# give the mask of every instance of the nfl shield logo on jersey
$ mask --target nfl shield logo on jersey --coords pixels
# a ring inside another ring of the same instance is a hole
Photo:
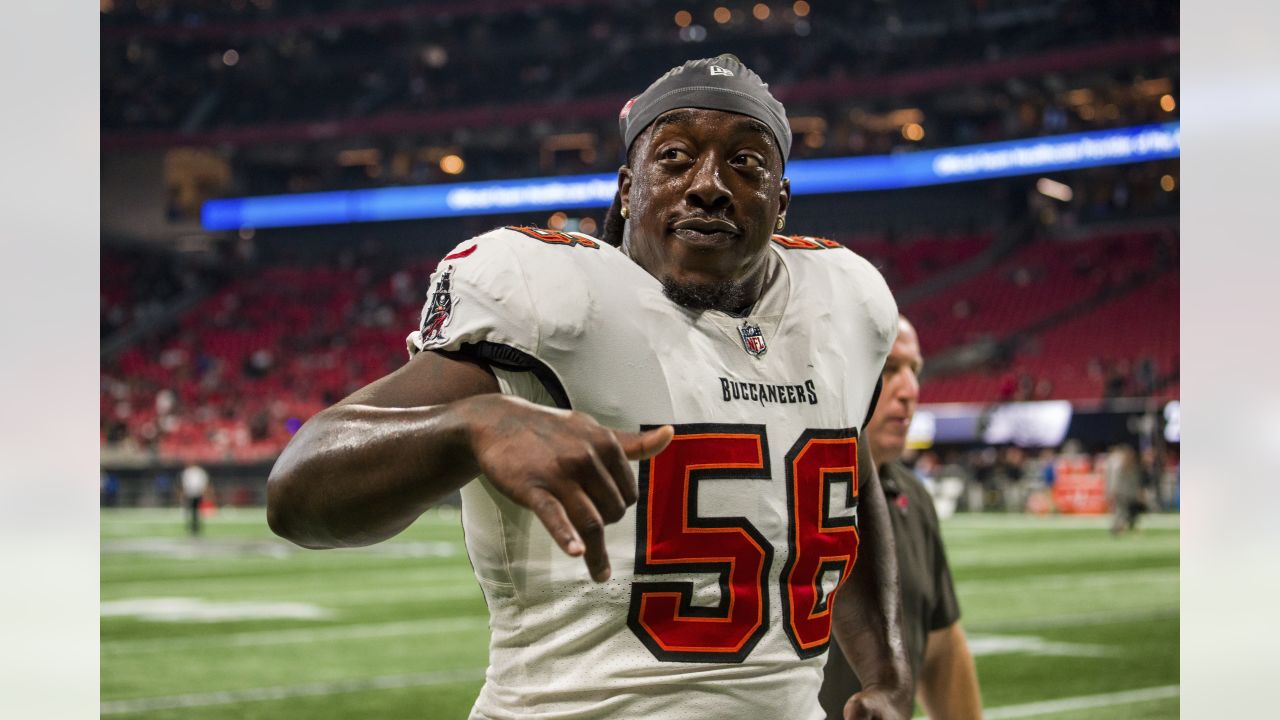
[[[748,322],[744,321],[739,330],[742,340],[744,348],[750,355],[758,357],[764,354],[767,350],[766,344],[761,330],[758,324]]]

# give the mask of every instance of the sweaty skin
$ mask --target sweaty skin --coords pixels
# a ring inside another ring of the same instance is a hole
[[[321,548],[371,544],[395,536],[431,506],[483,472],[509,499],[534,512],[564,552],[583,557],[593,579],[602,582],[612,574],[604,543],[604,524],[618,521],[636,500],[636,482],[628,461],[656,456],[670,442],[674,430],[668,425],[641,434],[607,429],[585,414],[541,407],[501,393],[490,371],[463,358],[429,350],[306,422],[279,457],[268,481],[268,521],[275,532],[303,546]],[[786,211],[790,195],[777,145],[763,124],[741,115],[713,110],[679,109],[662,115],[634,144],[634,164],[619,170],[621,204],[630,214],[623,250],[649,273],[685,297],[712,297],[711,308],[736,313],[754,305],[764,288],[767,246],[779,214]],[[868,687],[850,699],[845,715],[851,718],[908,718],[911,710],[911,675],[901,635],[895,559],[887,513],[872,463],[867,460],[860,481],[863,554],[840,595],[833,628]]]
[[[729,305],[710,308],[735,314],[756,301],[763,290],[766,268],[765,253],[778,216],[786,211],[790,196],[789,181],[782,177],[782,157],[772,137],[760,122],[743,115],[703,109],[681,109],[662,114],[637,140],[630,156],[635,167],[625,166],[619,170],[619,188],[622,206],[630,214],[623,245],[624,252],[660,281],[696,288],[708,288],[727,284],[735,289]]]
[[[268,480],[268,523],[277,534],[305,547],[317,549],[369,545],[393,537],[411,524],[421,513],[483,472],[509,498],[534,512],[566,554],[583,557],[594,580],[604,582],[611,574],[604,542],[604,523],[617,521],[636,498],[636,482],[628,461],[655,456],[669,443],[673,431],[668,425],[641,434],[606,429],[584,414],[543,407],[500,393],[495,377],[479,365],[440,353],[426,352],[305,422],[277,461]]]

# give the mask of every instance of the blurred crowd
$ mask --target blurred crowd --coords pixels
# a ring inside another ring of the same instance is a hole
[[[907,451],[904,459],[930,490],[942,511],[1047,513],[1067,510],[1067,503],[1054,498],[1055,485],[1067,478],[1084,481],[1084,490],[1095,494],[1094,512],[1114,505],[1117,494],[1141,503],[1144,512],[1176,511],[1180,503],[1180,447],[1176,444],[1139,442],[1139,447],[1125,443],[1089,448],[1076,439],[1068,439],[1062,446],[1053,448],[1025,448],[1014,445],[973,447],[947,446]],[[1072,485],[1071,493],[1081,492],[1079,485]]]
[[[249,2],[211,3],[115,2],[103,16],[104,127],[172,127],[193,101],[183,93],[214,89],[231,95],[206,119],[212,125],[350,117],[391,109],[508,104],[524,99],[580,98],[616,92],[627,77],[642,83],[691,55],[723,46],[749,48],[741,58],[776,85],[877,77],[917,69],[996,61],[1056,49],[1087,47],[1113,40],[1177,35],[1177,6],[1155,2],[1112,3],[1095,0],[1030,3],[944,0],[810,5],[788,2],[763,3],[764,17],[751,5],[715,2],[560,2],[540,6],[516,3],[357,3]],[[252,22],[255,15],[273,18],[273,23]]]
[[[100,338],[104,339],[130,325],[143,324],[165,315],[175,301],[185,294],[216,286],[225,281],[226,268],[217,264],[186,262],[180,255],[155,248],[104,243],[101,254],[100,314]]]
[[[218,288],[167,328],[103,359],[101,374],[101,436],[105,448],[126,454],[245,461],[274,457],[306,418],[404,361],[396,351],[423,301],[423,281],[435,259],[421,258],[397,268],[398,257],[370,243],[340,251],[333,259],[311,258],[311,263],[240,267],[235,280]]]
[[[616,114],[626,95],[685,58],[732,49],[771,83],[789,109],[796,135],[793,158],[875,154],[1177,119],[1177,4],[1088,0],[1026,4],[993,0],[816,4],[802,2],[744,5],[709,2],[565,2],[515,12],[512,3],[436,4],[376,3],[357,12],[343,3],[240,2],[181,5],[155,0],[117,3],[103,15],[102,122],[105,142],[170,130],[194,137],[222,129],[303,127],[286,133],[289,153],[258,140],[228,152],[242,193],[263,193],[615,170],[622,155],[616,136]],[[439,158],[457,153],[463,166],[441,169]],[[212,135],[206,142],[229,148],[239,143]]]
[[[305,419],[403,362],[403,338],[417,320],[436,258],[410,243],[394,248],[369,239],[328,249],[278,241],[268,260],[238,263],[222,285],[208,287],[202,299],[153,333],[102,360],[100,429],[107,452],[208,461],[249,461],[273,458]],[[1164,296],[1177,290],[1176,233],[1128,232],[1068,242],[1044,239],[1031,243],[965,281],[902,306],[905,312],[930,333],[928,351],[935,361],[981,337],[992,336],[1007,352],[977,365],[971,362],[927,378],[927,402],[989,402],[1052,399],[1088,400],[1177,397],[1177,304]],[[927,284],[934,276],[989,249],[991,235],[952,232],[917,236],[840,238],[878,264],[898,292]],[[1123,322],[1094,322],[1094,312],[1130,314],[1145,313],[1142,329]],[[121,260],[113,250],[105,251],[104,271]],[[970,304],[963,317],[954,316],[954,303]],[[947,318],[936,318],[933,308],[950,309]],[[1158,250],[1172,244],[1168,258]]]
[[[1103,389],[1099,399],[1106,400],[1135,397],[1152,397],[1161,388],[1159,383],[1164,374],[1157,359],[1148,354],[1142,354],[1135,360],[1123,357],[1114,359],[1095,355],[1088,359],[1085,369],[1088,378]],[[1053,379],[1049,374],[1035,374],[1022,368],[1011,369],[1007,368],[1000,372],[999,391],[994,399],[999,402],[1015,402],[1048,400],[1056,397]]]
[[[873,155],[1178,119],[1178,6],[1152,0],[1118,3],[1101,0],[891,0],[855,3],[560,0],[534,5],[505,0],[414,2],[407,0],[102,0],[101,97],[104,158],[139,148],[164,149],[171,220],[195,219],[203,199],[218,194],[260,194],[616,170],[622,155],[615,118],[627,95],[685,59],[734,50],[786,101],[795,137],[792,158]],[[101,330],[105,342],[136,332],[137,339],[103,357],[101,397],[103,455],[240,462],[269,461],[306,418],[402,361],[397,351],[422,302],[436,247],[403,252],[362,240],[348,232],[345,241],[317,251],[315,243],[274,242],[270,259],[253,259],[253,231],[235,238],[221,262],[194,265],[175,254],[104,243]],[[1075,192],[1052,199],[1014,180],[993,183],[992,217],[964,226],[922,217],[922,232],[866,236],[858,226],[839,238],[880,266],[895,293],[918,287],[993,248],[1005,226],[1029,219],[1025,242],[978,275],[903,304],[918,324],[929,327],[929,355],[990,339],[998,351],[965,374],[929,379],[931,398],[982,402],[1053,398],[1155,397],[1177,392],[1176,321],[1177,233],[1140,231],[1108,245],[1091,227],[1153,218],[1177,224],[1177,161],[1082,170],[1061,177]],[[1106,332],[1135,307],[1150,321],[1124,338]],[[1081,243],[1054,243],[1044,238],[1072,235],[1080,227]]]

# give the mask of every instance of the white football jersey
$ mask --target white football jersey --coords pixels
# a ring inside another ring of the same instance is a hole
[[[424,349],[470,352],[489,360],[504,392],[588,413],[604,426],[632,431],[672,423],[678,433],[669,447],[653,459],[634,464],[640,500],[605,531],[613,578],[602,584],[592,582],[582,560],[564,555],[533,513],[513,504],[482,476],[462,489],[466,545],[491,615],[490,667],[471,718],[610,719],[822,718],[818,694],[831,628],[830,596],[850,571],[857,552],[857,430],[866,420],[885,359],[897,331],[897,308],[881,275],[866,261],[833,241],[776,236],[768,249],[769,279],[760,299],[747,317],[684,309],[664,297],[660,282],[617,249],[585,235],[524,228],[502,228],[464,242],[440,262],[419,329],[407,338],[411,354]]]

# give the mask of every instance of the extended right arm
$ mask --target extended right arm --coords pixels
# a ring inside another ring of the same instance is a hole
[[[603,582],[611,571],[604,545],[604,524],[618,521],[637,497],[629,461],[655,455],[667,445],[673,432],[669,426],[638,434],[604,428],[585,414],[540,406],[500,393],[497,381],[486,367],[442,353],[424,351],[398,369],[310,419],[293,438],[275,464],[268,482],[268,521],[274,532],[304,547],[326,548],[368,545],[395,536],[431,506],[482,473],[504,495],[535,513],[566,554],[584,557],[593,578]]]
[[[476,461],[468,449],[468,421],[474,419],[476,399],[500,391],[495,377],[481,366],[430,352],[420,353],[402,367],[311,418],[294,436],[274,465],[268,483],[268,522],[275,533],[310,549],[368,545],[393,537],[410,524],[427,508],[446,497],[478,474]]]

